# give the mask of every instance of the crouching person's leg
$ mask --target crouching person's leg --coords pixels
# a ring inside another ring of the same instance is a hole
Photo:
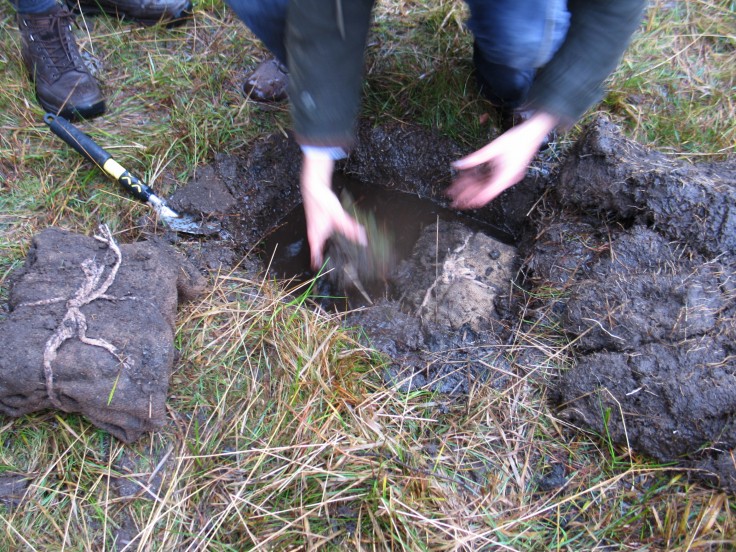
[[[467,24],[475,36],[473,57],[480,92],[499,108],[513,109],[523,105],[531,86],[536,70],[548,62],[564,40],[570,22],[565,0],[466,0],[472,14]]]
[[[286,100],[288,80],[288,73],[286,67],[286,54],[285,41],[286,19],[288,0],[226,0],[229,6],[258,39],[259,38],[274,57],[261,62],[247,78],[243,86],[243,91],[246,96],[257,101],[272,102]]]

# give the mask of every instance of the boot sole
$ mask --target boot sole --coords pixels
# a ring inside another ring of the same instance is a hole
[[[61,107],[53,105],[37,97],[38,101],[45,111],[54,114],[59,115],[73,122],[85,119],[90,119],[104,114],[106,110],[106,106],[104,100],[91,105],[83,107],[75,106],[65,106]]]

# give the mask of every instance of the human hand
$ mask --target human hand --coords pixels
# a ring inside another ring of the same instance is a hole
[[[523,179],[528,167],[543,141],[559,122],[557,117],[543,112],[537,112],[526,121],[512,128],[479,150],[453,163],[453,167],[460,171],[453,183],[445,192],[452,200],[452,207],[463,209],[479,208],[491,201],[505,190]]]
[[[301,176],[301,190],[306,219],[308,243],[310,248],[311,265],[316,271],[322,264],[324,246],[329,237],[335,232],[341,233],[348,239],[363,245],[367,245],[367,236],[364,228],[344,210],[339,200],[332,190],[331,184],[334,162],[330,157],[321,155],[304,154]]]

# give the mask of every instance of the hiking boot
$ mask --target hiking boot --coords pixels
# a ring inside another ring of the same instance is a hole
[[[65,0],[70,9],[88,15],[103,13],[122,19],[135,21],[147,26],[152,26],[160,23],[170,27],[185,23],[192,16],[192,0]]]
[[[36,95],[41,106],[47,111],[72,120],[79,118],[92,118],[105,112],[105,101],[98,85],[83,62],[71,28],[73,17],[66,7],[58,6],[43,14],[17,14],[22,43],[21,53],[26,67],[35,86]]]
[[[287,68],[275,59],[269,59],[259,64],[246,80],[243,86],[243,92],[245,96],[256,101],[265,102],[279,102],[283,101],[287,98],[288,72]]]

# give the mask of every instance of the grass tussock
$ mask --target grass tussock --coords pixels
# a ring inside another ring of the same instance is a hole
[[[465,397],[399,392],[383,384],[383,360],[360,344],[334,317],[307,307],[306,289],[289,294],[273,282],[253,280],[237,272],[210,275],[209,295],[181,309],[176,342],[182,354],[171,380],[169,425],[134,445],[122,445],[76,416],[49,412],[1,421],[0,482],[7,487],[0,510],[0,550],[252,550],[350,549],[363,550],[731,550],[736,542],[733,497],[692,483],[687,473],[656,464],[608,441],[605,435],[586,435],[558,420],[547,401],[545,384],[569,363],[569,345],[554,327],[529,326],[506,351],[514,369],[504,390],[480,383]],[[195,2],[195,19],[184,27],[145,29],[103,17],[88,18],[77,34],[82,47],[97,62],[110,113],[79,125],[165,197],[217,152],[237,152],[262,135],[288,127],[287,108],[255,106],[239,94],[245,70],[264,55],[261,45],[218,0]],[[734,150],[734,39],[732,2],[654,2],[619,70],[610,78],[611,92],[601,106],[636,139],[680,155],[721,156]],[[88,234],[101,222],[109,223],[122,241],[140,238],[137,220],[148,210],[125,195],[47,130],[20,61],[18,34],[9,5],[0,6],[0,42],[0,291],[6,295],[10,276],[23,259],[35,232],[52,224]],[[465,7],[459,0],[380,1],[367,57],[364,112],[377,120],[396,119],[429,125],[471,147],[489,140],[488,106],[476,96],[470,61],[471,38],[464,27]]]
[[[635,139],[663,150],[695,159],[702,156],[717,157],[734,152],[736,145],[736,131],[733,123],[736,118],[736,73],[733,69],[736,65],[736,8],[732,2],[698,0],[694,2],[657,2],[649,9],[642,27],[634,39],[618,70],[611,78],[611,89],[604,105],[628,130]]]

